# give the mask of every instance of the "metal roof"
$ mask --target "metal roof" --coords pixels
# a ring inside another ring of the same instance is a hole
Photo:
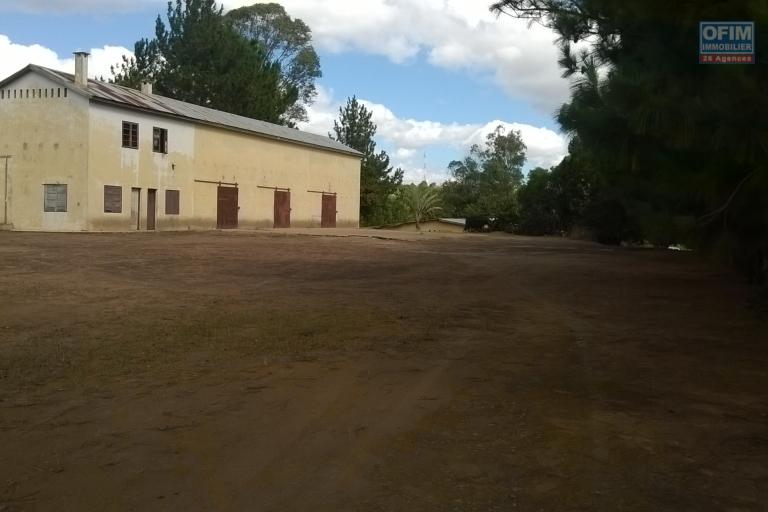
[[[438,221],[450,224],[452,224],[460,226],[466,226],[466,219],[462,218],[439,218]]]
[[[87,88],[75,84],[74,75],[31,64],[0,83],[0,88],[29,71],[34,71],[56,82],[61,83],[72,90],[94,101],[121,107],[185,119],[194,122],[257,135],[272,139],[303,145],[359,157],[363,157],[361,153],[330,138],[305,132],[299,130],[200,106],[153,94],[149,95],[140,91],[101,81],[89,79]]]

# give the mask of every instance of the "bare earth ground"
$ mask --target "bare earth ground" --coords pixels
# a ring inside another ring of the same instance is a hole
[[[746,293],[734,276],[708,267],[689,254],[625,250],[562,240],[480,236],[416,237],[394,240],[227,233],[102,235],[0,233],[0,511],[76,510],[441,511],[643,511],[768,510],[768,329],[745,306]]]

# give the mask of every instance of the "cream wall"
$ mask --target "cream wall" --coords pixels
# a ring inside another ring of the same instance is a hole
[[[272,227],[274,219],[274,188],[291,189],[291,227],[319,227],[321,219],[321,195],[309,191],[337,193],[337,227],[359,227],[360,158],[299,145],[286,143],[211,127],[197,126],[196,133],[194,169],[196,179],[237,183],[239,187],[239,224],[241,228]],[[216,185],[198,183],[195,187],[195,217],[201,228],[216,226]]]
[[[5,223],[10,222],[7,218],[8,214],[6,203],[6,188],[5,184],[6,180],[5,176],[6,172],[10,172],[11,166],[11,161],[8,161],[7,170],[6,169],[6,162],[4,158],[0,158],[0,229],[5,229],[11,226]],[[2,144],[2,135],[0,135],[0,144]]]
[[[188,230],[194,223],[194,179],[191,170],[195,155],[195,125],[157,116],[92,102],[90,120],[90,179],[88,189],[90,209],[88,215],[88,229],[95,231],[119,231],[136,229],[131,220],[131,188],[139,188],[141,196],[141,229],[146,229],[147,207],[147,194],[149,189],[156,189],[156,230]],[[104,213],[104,189],[105,185],[122,186],[122,213]],[[139,124],[139,149],[122,148],[122,121]],[[168,154],[153,153],[153,127],[168,129]],[[165,215],[165,193],[167,189],[180,191],[180,204],[179,215]]]
[[[8,195],[9,223],[17,230],[77,231],[86,229],[88,166],[88,138],[82,135],[88,133],[88,101],[68,90],[65,99],[63,86],[30,72],[5,87],[0,102],[0,154],[10,154]],[[67,184],[67,212],[43,212],[43,184]],[[4,164],[0,170],[0,187],[4,187]],[[4,192],[0,189],[0,209]]]
[[[95,102],[69,91],[67,97],[22,98],[0,100],[0,154],[13,154],[9,167],[9,222],[18,230],[71,231],[128,231],[136,228],[131,216],[132,187],[141,189],[141,229],[146,229],[148,189],[156,189],[156,230],[215,229],[217,221],[217,186],[203,181],[238,183],[239,193],[239,228],[272,227],[274,214],[274,188],[291,189],[292,227],[320,227],[322,195],[308,191],[337,193],[337,226],[342,227],[359,227],[360,159],[356,157],[132,110]],[[68,206],[66,213],[43,213],[43,184],[68,184]],[[28,73],[12,83],[6,90],[47,89],[57,91],[64,88],[34,73]],[[104,213],[104,185],[122,186],[122,213]],[[139,149],[122,148],[122,121],[139,124]],[[168,154],[153,153],[152,145],[153,126],[168,129]],[[180,215],[165,215],[165,190],[180,191]],[[3,187],[3,163],[0,159],[0,187]],[[0,216],[4,190],[0,189]]]
[[[272,227],[274,218],[274,190],[259,187],[291,188],[291,226],[296,227],[319,227],[321,219],[321,196],[309,190],[337,193],[337,226],[342,227],[358,227],[359,220],[360,159],[314,148],[271,140],[252,135],[165,118],[101,104],[92,103],[90,120],[90,162],[91,176],[89,187],[90,209],[88,223],[89,230],[104,231],[133,230],[130,207],[132,187],[141,188],[142,230],[145,226],[148,188],[157,189],[157,230],[215,229],[217,224],[217,184],[208,182],[237,183],[239,192],[239,228]],[[123,186],[123,210],[121,214],[103,212],[105,185]],[[139,150],[122,148],[122,121],[139,123]],[[169,153],[165,155],[152,152],[152,127],[167,128]],[[167,189],[180,190],[180,215],[165,216],[165,193]]]

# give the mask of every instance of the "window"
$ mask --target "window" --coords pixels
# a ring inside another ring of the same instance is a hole
[[[122,146],[125,148],[138,149],[138,139],[139,129],[138,124],[129,122],[123,122],[122,137]]]
[[[104,213],[122,213],[122,187],[116,186],[104,185]]]
[[[165,215],[179,215],[180,207],[180,192],[177,190],[166,190],[165,197]]]
[[[168,150],[167,141],[167,129],[159,128],[155,127],[153,130],[153,152],[167,154]]]
[[[44,187],[44,212],[67,212],[67,184],[46,184]]]

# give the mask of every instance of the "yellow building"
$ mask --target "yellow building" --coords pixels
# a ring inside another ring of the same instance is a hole
[[[280,227],[359,227],[360,153],[329,138],[218,111],[152,94],[151,86],[145,85],[140,91],[87,79],[88,54],[77,52],[75,76],[31,64],[0,83],[0,228],[36,231],[108,231]]]

